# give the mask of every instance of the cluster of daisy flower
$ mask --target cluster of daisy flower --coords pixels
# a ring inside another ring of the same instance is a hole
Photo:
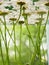
[[[49,6],[49,1],[45,1],[43,0],[43,1],[38,1],[38,2],[35,2],[35,5],[34,6],[31,0],[12,0],[12,1],[0,1],[0,17],[1,17],[1,15],[7,15],[6,18],[8,20],[9,18],[11,18],[13,19],[16,18],[17,19],[19,18],[19,15],[20,15],[20,6],[22,6],[23,9],[25,10],[25,14],[28,14],[29,16],[28,16],[28,24],[35,24],[37,22],[37,20],[40,20],[41,17],[40,17],[40,15],[43,15],[43,17],[42,20],[44,20],[45,21],[46,15],[45,15],[47,12],[49,8],[48,7]],[[10,10],[8,8],[7,9],[4,7],[9,6],[10,7],[11,4],[13,6],[13,9]],[[22,15],[21,16],[20,20],[23,20],[24,21],[24,19]],[[47,6],[48,9],[45,8],[45,5]],[[10,11],[10,13],[9,12]],[[23,13],[23,11],[22,12]],[[7,14],[8,14],[8,15]]]

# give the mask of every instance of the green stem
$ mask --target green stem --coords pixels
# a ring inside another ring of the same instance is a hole
[[[34,63],[34,61],[36,57],[36,52],[34,50],[34,54],[33,52],[29,65],[33,65]]]
[[[43,38],[46,27],[47,21],[48,23],[49,11],[48,12],[46,22],[44,27],[43,30],[42,34],[41,39]]]
[[[42,18],[43,16],[41,14],[41,19],[37,25],[37,29],[38,31],[36,41],[36,49],[37,53],[36,53],[38,56],[40,61],[40,65],[41,65],[41,53],[40,48],[41,42],[40,35],[42,22]]]
[[[13,42],[14,44],[14,40],[12,38],[12,33],[10,34],[8,29],[6,25],[6,29],[9,35]],[[5,24],[4,23],[0,18],[1,22],[1,24],[2,22],[5,27]],[[17,46],[16,48],[19,54],[19,52]],[[4,41],[5,41],[3,35],[2,36]],[[2,32],[1,31],[1,33],[2,33]],[[9,41],[10,41],[10,40],[9,39]],[[9,42],[8,41],[8,43],[9,43]]]
[[[3,16],[5,25],[5,42],[6,54],[7,61],[8,65],[10,65],[9,60],[8,49],[7,44],[6,33],[6,23],[5,16]]]
[[[31,42],[29,37],[29,50],[30,50],[29,52],[30,56],[30,60],[31,58]]]
[[[40,30],[41,24],[39,24],[38,31],[37,43],[37,54],[39,58],[40,62],[40,65],[41,65],[41,56],[40,45],[41,44],[40,39]]]
[[[13,25],[14,37],[14,44],[15,56],[15,61],[16,59],[16,42],[15,31],[15,24],[13,20]]]
[[[12,33],[10,34],[8,29],[6,25],[6,29],[9,35],[13,42],[15,41],[12,39]],[[2,22],[5,27],[5,24],[4,23],[0,18],[1,22],[1,24]],[[13,33],[13,30],[12,31]]]
[[[25,20],[25,23],[27,30],[29,34],[29,36],[32,42],[33,46],[34,48],[34,45],[35,47],[34,42],[32,38],[31,33],[28,26],[28,20],[26,15],[26,19],[24,16]]]
[[[20,41],[19,52],[20,52],[19,54],[19,58],[21,61],[21,49],[22,39],[21,41],[22,35],[22,24],[20,24]]]
[[[41,41],[43,37],[45,32],[46,27],[48,20],[49,16],[49,12],[48,10],[47,19],[46,17],[46,22],[43,29],[41,39]],[[43,52],[44,54],[44,50],[43,48]],[[45,59],[45,54],[44,57]]]
[[[20,13],[16,23],[18,23],[21,15],[22,7],[21,5],[20,8]]]
[[[1,27],[0,30],[0,46],[1,54],[3,65],[5,65],[3,55],[2,50],[1,39]]]

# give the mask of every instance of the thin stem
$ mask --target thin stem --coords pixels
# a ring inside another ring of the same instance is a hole
[[[1,39],[1,27],[0,30],[0,48],[1,54],[3,65],[5,65],[3,55],[2,50]]]
[[[29,34],[29,36],[32,42],[33,46],[34,48],[34,45],[35,47],[34,42],[32,38],[31,33],[28,27],[28,20],[26,15],[26,19],[24,16],[25,20],[25,23],[27,30]]]
[[[30,60],[31,58],[31,42],[29,37],[29,48]]]
[[[20,50],[19,57],[20,61],[21,59],[21,49],[22,39],[21,41],[22,35],[22,24],[20,24],[20,43],[19,52]]]
[[[7,61],[8,65],[10,65],[9,60],[8,49],[7,44],[6,33],[6,23],[5,16],[3,16],[5,25],[5,42],[6,54]]]
[[[34,50],[34,54],[33,52],[31,59],[29,63],[29,65],[33,65],[34,63],[34,61],[36,57],[36,52]]]
[[[44,27],[43,30],[41,38],[41,40],[43,36],[46,28],[46,23],[47,25],[49,14],[49,10],[48,12],[46,22]]]
[[[21,5],[20,8],[20,13],[16,23],[18,23],[21,15],[22,7]]]
[[[16,39],[15,35],[16,37],[15,32],[15,24],[13,20],[13,25],[14,37],[14,44],[15,56],[15,61],[16,59]]]
[[[14,44],[14,40],[12,38],[12,31],[11,33],[11,34],[10,34],[8,29],[6,25],[6,29],[9,35],[13,42]],[[1,22],[1,24],[2,22],[5,27],[5,24],[4,23],[0,18]],[[3,35],[2,36],[4,41],[5,41]],[[18,52],[19,54],[18,48],[16,46]],[[2,33],[2,32],[1,31],[1,33]],[[9,39],[9,41],[10,41],[10,40]],[[8,43],[9,43],[9,42],[8,41]]]
[[[38,31],[36,41],[36,49],[37,53],[36,53],[38,56],[40,61],[40,65],[41,65],[41,53],[40,49],[41,41],[40,37],[41,27],[42,23],[41,25],[42,22],[42,19],[43,15],[41,15],[41,20],[39,20],[39,23],[37,25],[37,29]]]
[[[12,39],[12,37],[13,29],[11,33],[12,34],[10,34],[8,29],[6,25],[6,29],[9,35],[13,42],[15,41]],[[4,23],[0,18],[1,22],[1,24],[2,22],[5,27],[5,24]]]
[[[40,39],[40,30],[41,24],[39,24],[38,31],[37,42],[37,54],[39,58],[40,62],[40,65],[41,65],[41,56],[40,45],[41,44]]]

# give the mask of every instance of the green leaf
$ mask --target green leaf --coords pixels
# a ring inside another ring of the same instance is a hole
[[[38,0],[33,0],[33,2],[36,2],[40,0]]]
[[[5,8],[11,10],[13,9],[13,6],[11,4],[10,6],[6,6]]]

